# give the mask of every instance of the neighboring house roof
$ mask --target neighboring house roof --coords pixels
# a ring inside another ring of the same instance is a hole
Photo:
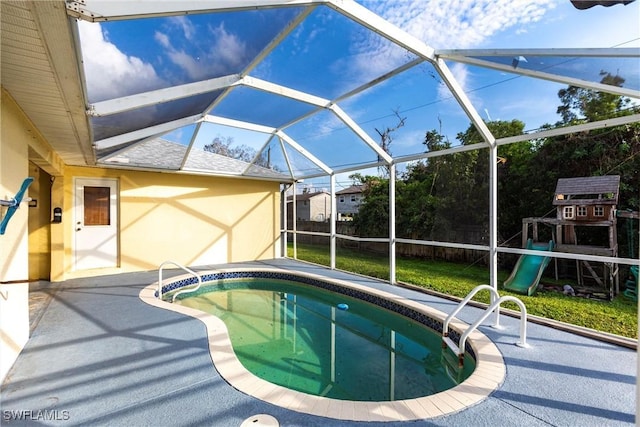
[[[562,178],[558,179],[553,205],[567,204],[571,200],[579,199],[582,202],[589,200],[596,200],[602,204],[616,204],[618,199],[620,180],[620,175],[610,175],[606,176],[583,177],[573,178]]]
[[[110,158],[104,163],[123,164],[131,166],[152,167],[160,169],[180,169],[187,147],[161,138],[142,142]],[[217,154],[199,149],[193,149],[184,167],[188,169],[234,175],[246,174],[263,178],[282,178],[284,182],[290,180],[290,176],[270,169],[250,164],[244,161]]]
[[[296,197],[296,201],[305,201],[317,196],[324,195],[329,196],[329,193],[322,191],[318,192],[310,193],[297,194]],[[292,196],[288,196],[286,201],[291,201],[293,200]]]
[[[336,196],[337,195],[356,194],[363,193],[364,189],[364,185],[353,185],[349,187],[340,191],[336,192]]]

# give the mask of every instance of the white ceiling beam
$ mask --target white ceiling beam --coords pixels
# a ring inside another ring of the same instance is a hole
[[[563,57],[567,58],[580,57],[598,57],[603,58],[620,57],[627,58],[640,57],[640,48],[537,48],[529,49],[444,49],[435,51],[436,56],[446,58],[452,59],[460,57],[480,57],[484,56],[511,57],[523,56],[542,57]]]
[[[476,150],[490,147],[489,144],[485,142],[467,145],[461,145],[440,150],[432,151],[421,153],[411,155],[401,156],[394,158],[394,163],[398,164],[435,157],[443,156],[463,152]]]
[[[391,164],[393,162],[393,158],[380,147],[360,126],[355,123],[348,114],[337,105],[334,104],[330,106],[330,110],[346,125],[364,142],[374,151],[375,151],[379,158],[383,159],[387,164]]]
[[[97,159],[98,163],[102,163],[107,162],[112,159],[112,158],[117,157],[123,154],[129,150],[142,143],[147,141],[146,137],[145,139],[137,141],[128,145],[124,146],[124,147],[113,152],[105,156],[100,157]]]
[[[418,58],[393,70],[349,92],[340,96],[331,102],[334,104],[338,102],[349,98],[369,88],[386,80],[425,61],[421,58]],[[327,109],[331,104],[330,105],[321,107],[313,110],[302,115],[281,126],[280,129],[285,129],[294,125],[315,114],[324,109]]]
[[[327,107],[331,102],[330,100],[323,98],[273,83],[249,76],[245,76],[239,83],[240,84],[266,92],[274,94],[292,99],[320,107]]]
[[[277,131],[276,135],[283,140],[293,148],[308,159],[317,166],[329,175],[333,173],[332,169],[323,162],[317,158],[311,153],[304,148],[285,133],[282,131]]]
[[[296,176],[293,170],[292,164],[291,163],[283,140],[280,136],[276,135],[274,136],[278,138],[278,142],[280,146],[283,153],[284,158],[288,168],[291,178],[295,180]]]
[[[153,134],[146,137],[142,139],[137,140],[133,143],[129,144],[124,147],[117,150],[105,156],[100,157],[98,161],[103,162],[110,160],[113,157],[119,156],[123,154],[127,151],[135,147],[136,146],[160,137],[165,133],[159,133],[157,134]]]
[[[436,56],[443,58],[451,58],[463,56],[500,56],[504,57],[529,56],[543,56],[547,57],[552,56],[568,58],[635,58],[640,57],[640,48],[634,47],[608,47],[604,48],[579,48],[521,49],[440,49],[436,50]]]
[[[546,130],[534,133],[525,134],[502,138],[495,140],[498,146],[519,142],[552,137],[555,136],[577,133],[591,130],[633,123],[640,122],[640,114],[634,114],[600,121],[553,129]],[[474,144],[457,146],[442,150],[432,151],[410,155],[395,157],[393,162],[397,164],[413,161],[453,154],[462,152],[475,150],[490,147],[486,142]],[[342,171],[336,170],[337,173]]]
[[[203,119],[203,121],[214,124],[233,127],[242,129],[264,133],[269,134],[275,134],[276,130],[275,128],[257,124],[227,118],[223,117],[210,115],[206,115]]]
[[[495,144],[495,138],[477,111],[473,106],[464,89],[460,86],[443,59],[438,58],[435,65],[436,69],[460,106],[461,106],[484,140],[491,145]]]
[[[338,174],[356,171],[359,171],[381,167],[388,166],[388,164],[382,161],[378,161],[376,162],[371,162],[359,164],[340,167],[334,169],[334,174]]]
[[[307,7],[285,26],[279,34],[267,44],[267,45],[250,63],[241,74],[242,76],[246,76],[256,67],[275,49],[279,46],[282,41],[288,37],[290,33],[302,23],[315,9],[317,5],[326,2],[323,0],[315,2],[306,2],[311,7]],[[300,5],[306,5],[303,1]]]
[[[402,30],[366,8],[352,0],[329,0],[327,6],[335,10],[394,43],[427,60],[432,61],[435,59],[434,49],[417,38]]]
[[[640,122],[640,114],[634,114],[632,115],[624,116],[571,126],[569,126],[541,131],[538,132],[502,138],[495,141],[499,145],[505,145],[517,142],[532,140],[576,133],[628,124]]]
[[[147,106],[154,105],[201,94],[229,87],[240,80],[239,74],[233,74],[203,81],[165,88],[136,94],[94,103],[89,105],[87,115],[94,117],[98,117],[115,114],[140,108]]]
[[[95,149],[105,149],[145,138],[152,135],[156,135],[166,133],[178,128],[192,124],[200,120],[203,117],[199,114],[168,122],[162,123],[157,125],[141,129],[112,137],[103,139],[95,142]]]
[[[307,7],[300,13],[272,40],[266,46],[247,66],[240,74],[241,77],[245,77],[263,61],[272,51],[276,49],[279,44],[316,8],[314,7]],[[230,93],[233,88],[228,88],[205,109],[205,114],[206,114],[214,110]]]
[[[264,168],[266,167],[255,163],[261,158],[262,152],[269,147],[274,138],[278,137],[274,134],[272,134],[263,145],[242,173],[244,175],[249,173],[252,167],[259,167]],[[279,144],[277,145],[281,146],[282,144],[281,140],[278,138]],[[292,177],[291,170],[289,166],[289,176]],[[286,159],[286,152],[285,157]]]
[[[154,0],[119,1],[89,0],[70,0],[66,2],[67,14],[70,16],[92,22],[112,21],[142,18],[162,17],[187,15],[216,12],[231,12],[247,10],[302,6],[324,3],[328,0],[166,0],[162,1]]]
[[[199,132],[202,126],[203,121],[199,121],[201,122],[198,122],[190,139],[189,145],[188,145],[179,168],[181,170],[184,168],[188,160],[190,154],[197,138]]]
[[[385,81],[407,70],[424,62],[425,60],[422,58],[417,58],[393,70],[378,77],[373,80],[358,87],[344,94],[333,100],[334,103],[336,103],[353,96]]]
[[[502,64],[470,57],[459,57],[446,57],[450,60],[463,63],[506,72],[551,81],[558,83],[595,90],[622,96],[626,96],[636,98],[640,98],[640,91],[627,88],[614,86],[560,75],[518,67],[517,69],[510,65]]]

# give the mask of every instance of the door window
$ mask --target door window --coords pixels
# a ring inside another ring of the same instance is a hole
[[[102,187],[84,186],[84,226],[99,226],[110,225],[110,187]]]

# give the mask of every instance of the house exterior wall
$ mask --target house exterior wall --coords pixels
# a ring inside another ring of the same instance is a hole
[[[310,220],[311,216],[311,211],[310,204],[309,200],[299,200],[297,201],[296,202],[296,219],[299,220]]]
[[[51,213],[50,198],[51,176],[34,163],[29,162],[29,176],[34,177],[34,181],[29,188],[29,195],[33,200],[33,206],[29,207],[28,223],[29,235],[28,241],[29,251],[29,281],[49,280],[51,267],[50,260],[50,250],[51,240],[50,235]]]
[[[610,221],[615,219],[615,205],[596,204],[592,203],[588,204],[564,204],[557,207],[557,218],[561,220],[572,220],[578,222]],[[596,215],[596,209],[601,213],[601,215]],[[572,217],[570,218],[566,218],[569,213]]]
[[[347,194],[337,195],[337,210],[339,214],[347,215],[352,214],[358,214],[360,206],[363,198],[361,193],[357,194],[353,194]]]
[[[23,203],[11,220],[5,234],[0,237],[0,382],[4,379],[29,337],[29,280],[50,278],[54,282],[76,277],[155,269],[164,261],[171,260],[187,265],[198,265],[280,258],[280,237],[279,232],[280,198],[279,183],[257,180],[185,175],[70,166],[64,164],[7,92],[3,90],[1,99],[0,168],[0,199],[14,196],[26,177],[33,176],[35,180],[27,195],[38,201],[35,208]],[[118,223],[119,251],[117,268],[74,271],[74,181],[76,177],[117,179],[119,188]],[[62,223],[51,223],[52,209],[62,207]],[[3,216],[7,208],[0,208]]]
[[[313,197],[309,199],[309,220],[314,221],[326,221],[330,218],[331,214],[331,198],[329,194],[320,194]]]
[[[0,236],[0,383],[4,379],[28,339],[29,335],[28,278],[29,273],[28,258],[28,208],[23,204],[15,213],[7,227],[5,234]],[[29,142],[37,133],[26,117],[10,98],[3,93],[1,105],[0,160],[0,198],[13,197],[29,173],[28,150]],[[7,208],[0,208],[3,217]]]
[[[296,201],[296,220],[303,221],[327,221],[331,216],[331,198],[329,194],[321,193],[303,199],[299,195]],[[292,215],[293,209],[293,201],[289,200],[287,203],[287,226],[291,228],[293,219]]]
[[[54,196],[63,200],[63,218],[64,230],[63,247],[55,265],[52,256],[52,280],[62,280],[73,277],[110,273],[157,269],[162,262],[169,260],[189,266],[276,258],[280,256],[279,233],[280,199],[279,184],[273,182],[135,171],[81,167],[66,167],[63,188],[54,191]],[[74,243],[74,178],[109,178],[118,180],[119,196],[118,216],[119,220],[119,268],[74,271],[73,251]]]

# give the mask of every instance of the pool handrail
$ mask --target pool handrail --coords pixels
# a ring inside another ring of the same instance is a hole
[[[171,260],[167,260],[162,263],[159,267],[158,278],[158,299],[162,300],[162,289],[163,279],[162,274],[164,266],[170,264],[174,265],[191,274],[197,278],[198,282],[195,288],[181,289],[174,294],[172,298],[172,302],[175,302],[176,297],[180,294],[184,293],[193,292],[198,290],[202,284],[202,279],[200,275],[196,272],[181,264]]]
[[[448,315],[443,324],[443,338],[448,336],[448,331],[449,325],[451,321],[468,303],[478,292],[485,289],[490,291],[492,295],[491,301],[492,303],[499,298],[499,294],[495,288],[486,284],[482,284],[484,285],[479,285],[469,292],[467,296],[463,299],[453,311]],[[496,316],[495,320],[494,327],[499,327],[499,305],[496,310]]]
[[[522,347],[528,347],[526,339],[527,312],[526,307],[522,301],[516,297],[507,295],[501,297],[484,310],[484,314],[473,323],[462,335],[459,342],[459,348],[463,355],[467,338],[488,316],[493,310],[495,308],[499,307],[503,302],[508,301],[516,303],[519,307],[521,311],[520,322],[520,341],[516,342],[516,345]]]
[[[483,284],[475,287],[458,305],[447,317],[443,323],[442,337],[443,341],[443,348],[449,347],[458,357],[459,361],[459,367],[463,365],[466,341],[469,335],[495,310],[496,315],[493,327],[498,328],[499,326],[500,305],[506,301],[511,301],[515,303],[519,306],[521,312],[520,333],[520,341],[515,344],[522,347],[528,347],[526,340],[526,332],[527,314],[526,307],[520,299],[509,295],[500,297],[498,291],[490,285]],[[490,290],[491,294],[491,302],[478,319],[468,328],[461,335],[457,346],[449,336],[449,325],[451,321],[471,299],[476,293],[485,289]]]

